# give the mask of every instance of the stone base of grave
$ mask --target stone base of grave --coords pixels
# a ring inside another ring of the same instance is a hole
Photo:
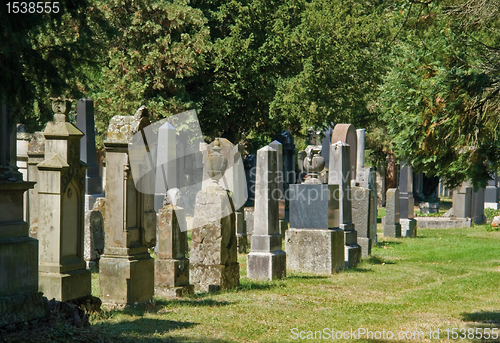
[[[358,265],[361,260],[362,251],[360,246],[357,244],[354,244],[350,245],[345,245],[345,267],[348,268],[353,268]]]
[[[190,281],[194,286],[195,291],[200,292],[213,292],[221,290],[233,289],[239,286],[239,263],[235,262],[228,265],[204,265],[202,264],[190,265]]]
[[[70,271],[63,273],[56,273],[41,271],[39,273],[39,290],[49,299],[55,298],[58,301],[66,301],[90,295],[91,293],[91,274],[89,270],[85,269],[85,263],[82,262],[83,265],[81,269]]]
[[[252,252],[247,255],[247,276],[249,279],[260,280],[268,280],[281,279],[286,277],[286,253],[281,250],[269,253],[261,252]]]
[[[500,209],[500,203],[489,202],[485,202],[484,205],[485,210],[486,208],[490,208],[496,210]]]
[[[344,239],[345,245],[348,245],[357,244],[357,231],[355,230],[344,230]]]
[[[287,254],[286,263],[286,269],[291,270],[320,274],[331,274],[336,273],[344,269],[344,231],[340,229],[303,229],[289,228],[285,234],[285,249]]]
[[[384,225],[384,236],[387,237],[394,237],[396,238],[401,237],[401,224],[397,223],[398,224],[388,225]]]
[[[100,261],[99,279],[102,304],[106,307],[111,307],[137,303],[152,300],[154,295],[154,261],[147,252],[141,254],[125,256],[102,255]]]
[[[189,259],[186,258],[182,259],[165,259],[159,258],[155,260],[155,273],[154,280],[155,284],[154,289],[155,295],[161,297],[178,297],[188,295],[194,293],[194,286],[189,284]]]
[[[35,319],[47,316],[49,312],[47,298],[43,296],[43,292],[34,292],[32,293],[24,293],[8,296],[0,297],[0,328],[6,325],[25,322]]]
[[[417,233],[417,221],[414,219],[400,219],[401,232],[401,236],[404,237],[416,237]]]
[[[369,257],[371,254],[372,240],[369,238],[363,237],[359,237],[357,238],[358,242],[358,246],[359,244],[361,247],[361,249],[362,257],[365,258]]]

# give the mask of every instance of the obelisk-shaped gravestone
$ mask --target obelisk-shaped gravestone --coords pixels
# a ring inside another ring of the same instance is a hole
[[[417,222],[414,218],[414,209],[413,186],[413,168],[405,163],[400,170],[399,184],[400,204],[400,212],[401,234],[404,237],[415,237],[417,229]]]
[[[0,328],[6,325],[28,321],[36,318],[45,317],[48,313],[47,299],[38,290],[38,255],[39,241],[28,236],[28,225],[23,219],[23,193],[33,187],[34,183],[22,181],[22,175],[17,171],[16,162],[16,147],[13,118],[13,114],[5,105],[1,103],[0,112]]]
[[[39,288],[49,299],[54,298],[60,301],[65,301],[91,295],[91,276],[86,267],[83,255],[85,174],[86,164],[80,161],[80,144],[83,133],[66,120],[72,103],[64,97],[53,99],[54,121],[48,123],[44,131],[45,140],[45,161],[38,163],[38,173],[39,223],[37,237],[40,242],[39,259]]]
[[[340,141],[331,145],[330,150],[329,183],[330,184],[339,186],[338,198],[339,202],[339,227],[344,230],[345,236],[345,261],[347,267],[353,267],[358,264],[361,258],[361,248],[357,243],[357,233],[352,222],[351,185],[351,179],[352,165],[350,162],[351,153],[350,152],[350,146],[346,143]]]
[[[269,146],[257,150],[257,173],[256,194],[254,214],[254,230],[251,240],[251,253],[247,255],[247,275],[250,279],[267,280],[279,279],[286,276],[286,255],[282,248],[282,238],[279,226],[278,200],[276,190],[280,186],[278,172],[278,155],[276,150]]]

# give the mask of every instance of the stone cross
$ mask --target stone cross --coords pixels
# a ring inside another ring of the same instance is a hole
[[[80,298],[91,294],[91,274],[86,268],[83,254],[84,242],[84,212],[85,174],[86,164],[80,161],[80,144],[83,133],[66,120],[71,106],[71,101],[62,97],[53,99],[54,121],[49,122],[43,132],[45,139],[45,160],[38,164],[38,187],[39,209],[37,238],[40,242],[39,259],[39,287],[46,297],[62,301]]]
[[[277,181],[281,176],[279,167],[278,152],[270,146],[267,146],[258,150],[257,155],[257,173],[256,194],[254,214],[254,220],[255,226],[253,234],[251,238],[251,252],[247,257],[247,274],[250,279],[269,280],[284,278],[286,275],[286,255],[282,248],[282,238],[279,226],[279,214],[278,210],[280,195],[282,184]]]

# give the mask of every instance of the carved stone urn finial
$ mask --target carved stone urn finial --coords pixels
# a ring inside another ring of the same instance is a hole
[[[207,173],[212,180],[212,186],[219,186],[218,183],[221,178],[222,178],[227,167],[228,161],[226,157],[220,153],[221,150],[219,138],[216,138],[214,143],[213,152],[209,153],[206,161],[208,164]]]
[[[319,173],[324,169],[325,165],[325,160],[321,155],[322,147],[318,145],[309,145],[305,150],[306,154],[306,158],[304,160],[304,168],[307,173],[307,179],[302,183],[307,184],[319,184],[323,183],[319,180]]]
[[[75,100],[71,99],[67,99],[64,95],[56,98],[50,98],[52,101],[52,109],[54,112],[54,121],[57,122],[63,122],[68,121],[68,118],[65,116],[70,112],[71,108],[71,103]]]

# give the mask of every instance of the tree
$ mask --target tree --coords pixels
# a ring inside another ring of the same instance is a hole
[[[471,1],[452,7],[433,2],[408,8],[408,21],[395,42],[391,56],[394,62],[391,69],[384,78],[379,103],[396,155],[400,161],[408,161],[416,169],[424,172],[428,175],[441,177],[451,189],[466,179],[471,179],[475,187],[484,186],[492,170],[498,169],[500,153],[500,143],[498,133],[498,68],[488,68],[488,61],[493,55],[485,53],[498,47],[499,34],[477,24],[469,14],[464,14],[464,7]],[[472,21],[457,21],[457,15],[464,15]],[[491,18],[490,26],[500,24],[497,18]],[[411,13],[411,9],[419,11]]]

